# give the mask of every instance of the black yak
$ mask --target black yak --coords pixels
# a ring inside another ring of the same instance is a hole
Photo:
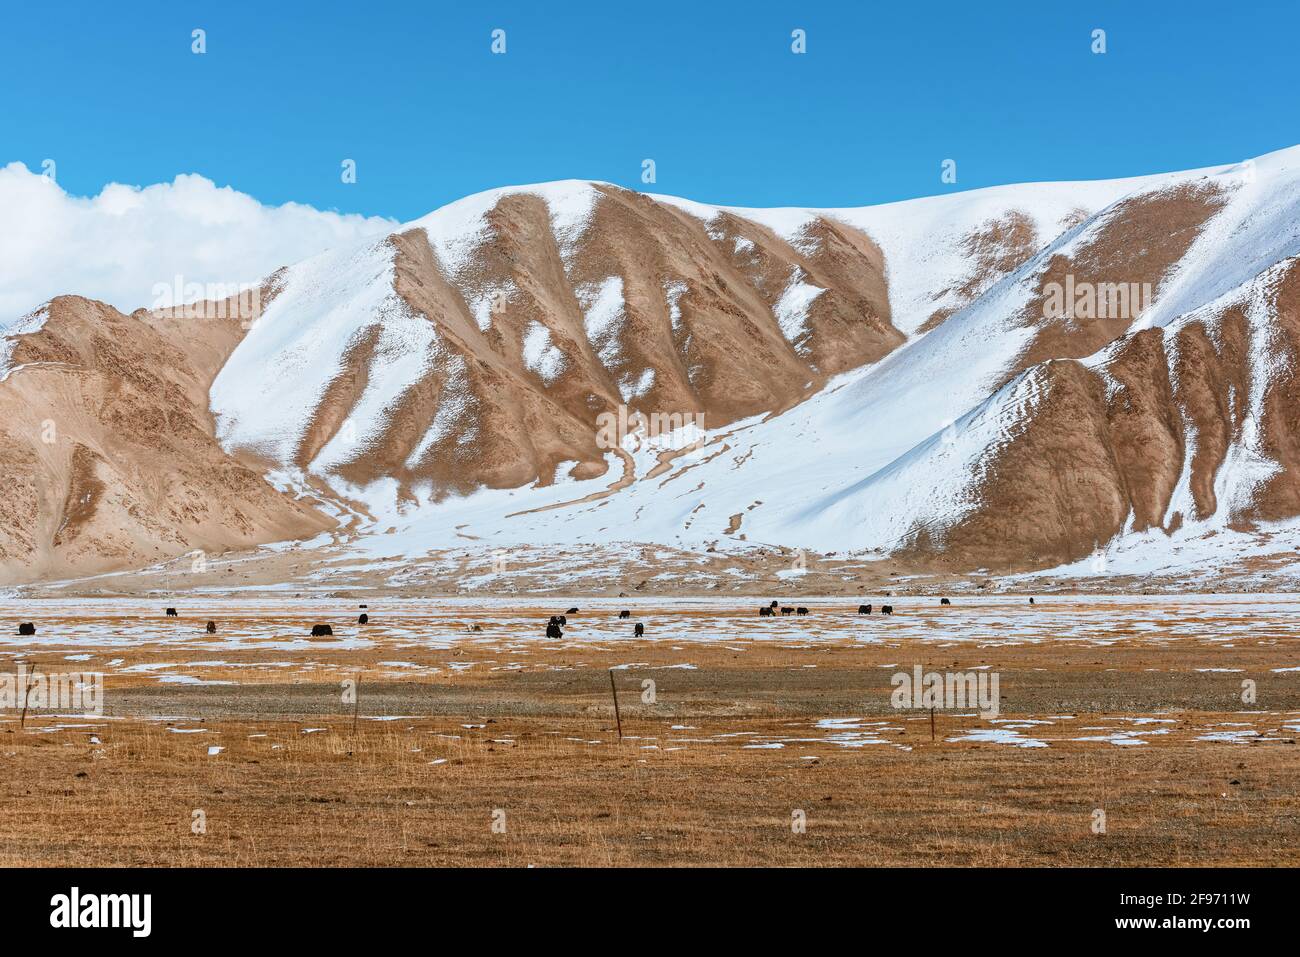
[[[176,608],[172,607],[167,607],[164,614],[168,617],[177,617],[178,615]]]
[[[18,634],[22,636],[33,636],[36,634],[34,623],[30,622],[19,623]]]
[[[634,631],[634,637],[642,637],[644,634],[644,625],[639,622],[635,624]]]
[[[872,612],[872,605],[868,604],[863,605],[858,605],[858,614],[865,614],[870,615]]]
[[[566,614],[576,614],[580,611],[578,607],[572,607],[567,610]]]
[[[805,615],[809,614],[809,610],[806,607],[800,606],[796,608],[796,615]]]
[[[332,636],[333,634],[331,626],[327,624],[317,624],[312,626],[311,635],[313,637]]]
[[[368,624],[369,619],[367,613],[361,613],[358,620],[358,624],[363,625]]]
[[[771,607],[767,606],[760,606],[759,613],[760,616],[773,616],[774,613]]]
[[[883,614],[892,615],[893,611],[892,605],[886,605],[881,605],[881,613]]]
[[[794,613],[795,609],[793,606],[781,606],[780,611],[783,616],[788,615]]]
[[[206,624],[206,633],[211,634],[215,634],[217,630],[215,621],[209,620]]]
[[[622,619],[630,618],[630,610],[620,610],[618,617]]]
[[[950,599],[946,598],[941,598],[940,605],[951,605]]]
[[[557,619],[553,617],[548,623],[546,629],[546,638],[558,639],[562,637],[562,629]]]

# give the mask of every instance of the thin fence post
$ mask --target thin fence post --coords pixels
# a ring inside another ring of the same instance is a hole
[[[621,741],[623,736],[621,725],[621,717],[618,703],[617,692],[614,679],[613,669],[609,669],[609,674],[618,731],[619,740]]]

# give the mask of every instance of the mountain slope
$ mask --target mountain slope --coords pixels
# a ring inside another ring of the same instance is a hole
[[[127,567],[190,551],[223,551],[287,537],[307,536],[334,525],[333,520],[277,492],[258,473],[225,453],[215,440],[206,402],[207,386],[243,331],[234,320],[193,320],[143,313],[126,316],[105,305],[74,297],[59,297],[21,324],[27,331],[8,341],[0,382],[0,450],[7,478],[0,493],[0,570],[7,580],[25,580]]]
[[[368,245],[321,256],[286,270],[282,290],[213,383],[212,404],[222,442],[277,464],[338,477],[353,488],[389,478],[406,487],[427,482],[441,491],[550,482],[560,462],[577,463],[576,476],[602,475],[607,467],[591,426],[595,416],[626,403],[675,415],[703,413],[711,425],[794,406],[836,373],[879,358],[905,339],[891,324],[881,256],[865,236],[827,222],[815,252],[806,253],[755,224],[735,219],[710,227],[639,194],[586,183],[563,183],[470,197]]]

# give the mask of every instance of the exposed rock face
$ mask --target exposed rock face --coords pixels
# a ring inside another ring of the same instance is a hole
[[[1039,395],[1033,415],[1025,418],[1011,440],[991,454],[978,507],[933,547],[944,565],[1028,567],[1077,561],[1125,530],[1177,532],[1186,522],[1216,520],[1224,527],[1243,528],[1300,515],[1299,465],[1300,417],[1295,369],[1300,358],[1300,260],[1291,258],[1253,282],[1241,297],[1171,326],[1144,330],[1118,339],[1092,363],[1052,359],[1027,371]]]
[[[178,320],[139,313],[128,317],[100,303],[63,296],[47,304],[43,327],[14,341],[9,375],[0,386],[0,452],[5,462],[5,485],[0,491],[0,566],[7,580],[25,580],[143,564],[193,550],[218,551],[281,538],[315,534],[334,522],[277,492],[255,471],[224,452],[214,438],[206,400],[208,384],[241,332],[238,322]]]

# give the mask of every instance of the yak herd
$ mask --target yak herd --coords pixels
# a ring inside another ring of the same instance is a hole
[[[563,636],[563,629],[568,623],[568,616],[580,612],[578,607],[570,607],[565,614],[551,616],[546,626],[545,633],[547,638],[559,638]],[[334,633],[330,624],[312,624],[310,631],[310,637],[332,637]],[[35,635],[34,623],[27,622],[19,624],[19,635]],[[369,612],[362,610],[357,621],[358,626],[370,624]],[[639,638],[645,635],[644,623],[636,622],[633,629],[634,636]],[[206,624],[206,633],[215,634],[217,630],[216,622],[209,620]],[[169,606],[164,612],[166,617],[179,617],[177,610]],[[631,610],[623,609],[618,614],[618,619],[627,619],[631,617]],[[474,625],[468,630],[481,632],[481,626]],[[807,614],[807,609],[799,608],[799,614]],[[358,607],[366,610],[368,606],[363,604]]]
[[[809,608],[802,606],[783,606],[776,600],[772,600],[768,605],[760,606],[759,617],[771,617],[792,615],[801,616],[810,614]],[[546,638],[559,638],[563,636],[563,629],[568,623],[568,616],[579,613],[579,607],[570,607],[565,614],[551,616],[546,626]],[[311,626],[310,637],[325,637],[334,635],[330,624],[315,624]],[[36,632],[34,622],[21,622],[17,633],[21,636],[34,636]],[[362,604],[357,623],[361,625],[369,625],[368,605]],[[872,615],[873,604],[860,604],[857,609],[858,615]],[[644,623],[638,622],[634,624],[634,636],[639,638],[645,635]],[[892,604],[881,604],[879,610],[882,615],[892,615],[894,610]],[[206,633],[215,634],[217,630],[216,621],[209,620],[206,624]],[[166,607],[165,617],[180,617],[175,607]],[[621,620],[631,618],[631,611],[623,608],[616,616]],[[949,598],[940,598],[940,605],[947,606],[952,604]],[[1034,605],[1034,597],[1029,597],[1029,604]],[[475,625],[470,630],[480,631],[479,626]]]
[[[775,600],[766,606],[759,606],[759,617],[773,617],[779,612],[783,616],[791,614],[802,615],[810,614],[809,609],[802,606],[782,606]],[[873,613],[873,604],[862,604],[858,606],[857,613],[869,615]],[[883,604],[879,607],[881,613],[887,615],[893,615],[893,605]],[[949,599],[943,599],[941,604],[950,604]]]
[[[551,616],[546,627],[546,638],[559,638],[563,636],[563,629],[568,623],[568,615],[580,612],[576,606],[568,609],[566,613],[562,615]],[[645,633],[645,627],[643,623],[638,622],[634,624],[634,637],[643,637]],[[619,612],[617,617],[621,620],[631,618],[631,610],[624,609]]]

